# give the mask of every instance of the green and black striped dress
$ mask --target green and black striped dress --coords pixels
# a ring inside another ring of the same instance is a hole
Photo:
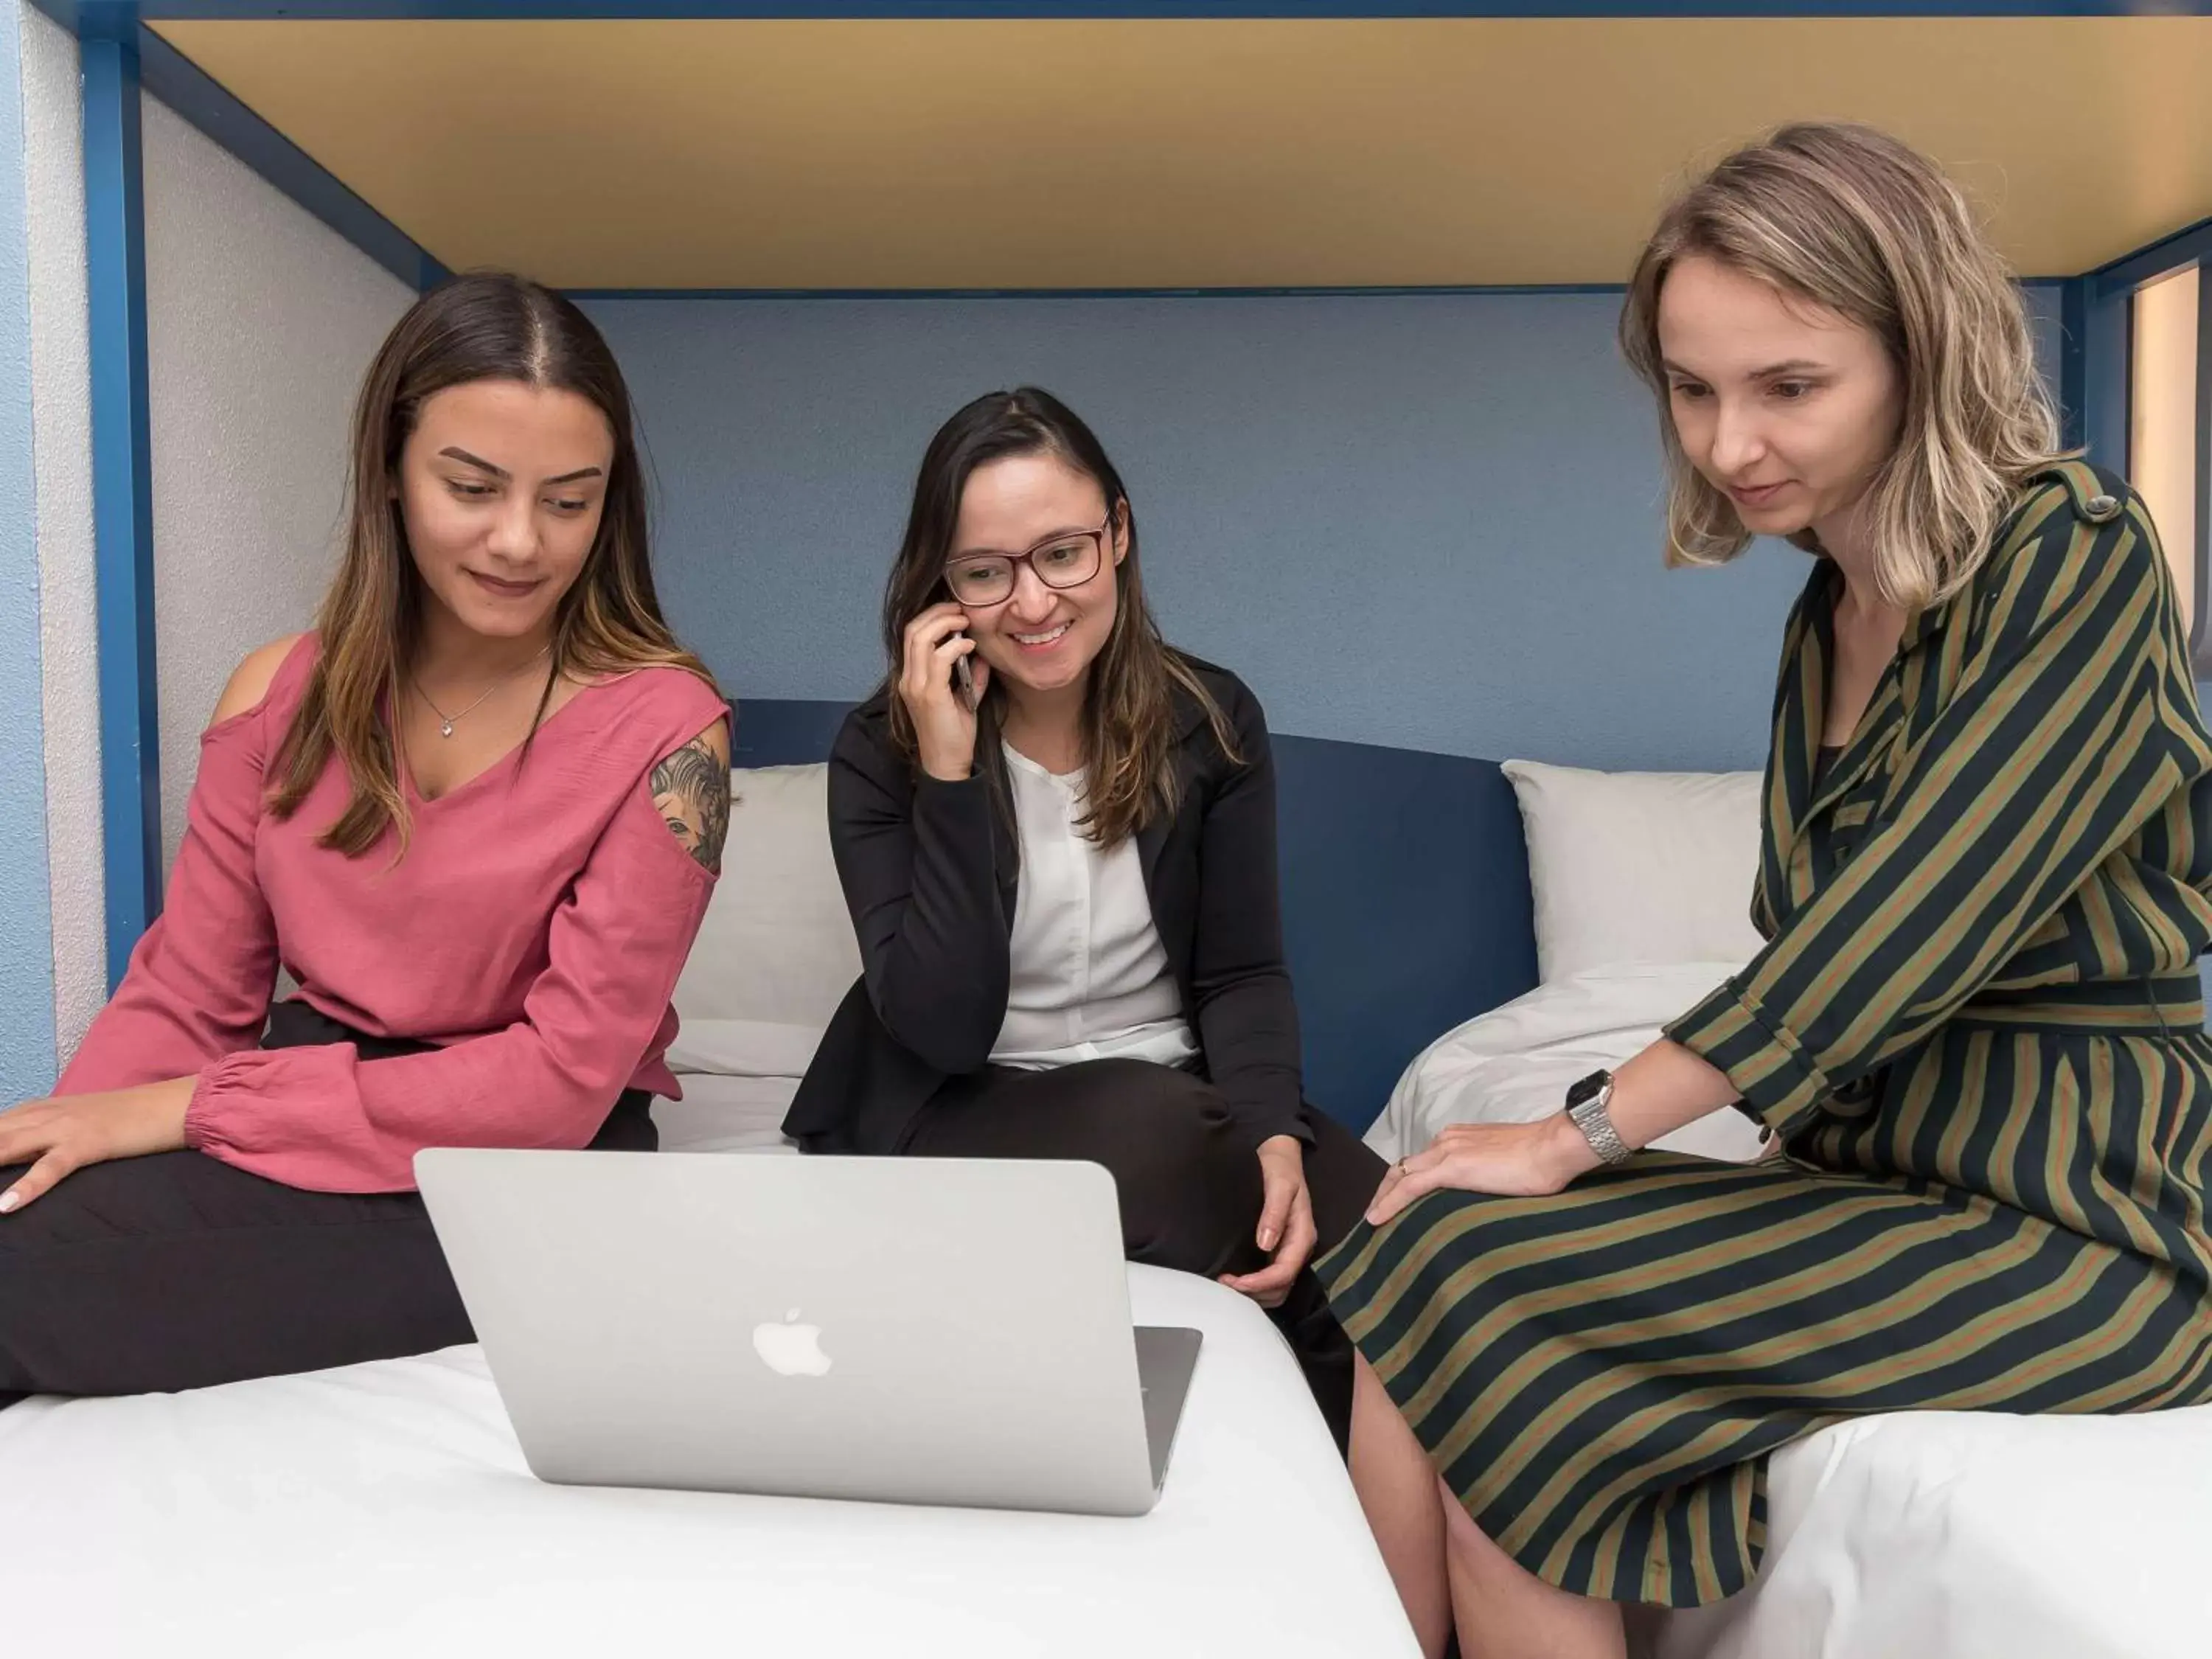
[[[1646,1152],[1542,1200],[1434,1193],[1379,1230],[1361,1225],[1318,1267],[1337,1312],[1474,1521],[1534,1574],[1581,1595],[1678,1606],[1712,1601],[1749,1583],[1763,1550],[1765,1457],[1781,1444],[1841,1418],[1917,1408],[2104,1413],[2212,1401],[2212,1249],[2203,1207],[2212,1139],[2212,1057],[2194,964],[2212,935],[2212,757],[2168,571],[2142,507],[2121,482],[2069,463],[2038,479],[2008,519],[1985,566],[1957,597],[1917,616],[1850,743],[1815,781],[1839,574],[1821,560],[1790,617],[1778,696],[1754,917],[1769,944],[1746,969],[1669,1028],[1669,1035],[1727,1073],[1747,1110],[1778,1133],[1779,1156],[1747,1166]]]

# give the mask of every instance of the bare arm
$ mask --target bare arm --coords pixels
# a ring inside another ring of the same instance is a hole
[[[719,874],[729,823],[731,801],[729,732],[726,721],[718,721],[656,764],[650,775],[650,792],[672,834],[704,869]]]

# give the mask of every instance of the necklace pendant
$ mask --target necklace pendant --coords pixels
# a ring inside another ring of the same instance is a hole
[[[441,738],[449,738],[453,736],[454,729],[451,720],[442,722],[441,728]]]

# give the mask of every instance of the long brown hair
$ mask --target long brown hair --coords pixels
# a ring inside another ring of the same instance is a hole
[[[402,450],[426,401],[441,391],[477,381],[505,380],[576,393],[600,410],[613,434],[613,453],[597,537],[556,612],[550,678],[532,725],[533,736],[560,675],[593,679],[655,665],[678,666],[714,684],[704,665],[678,644],[661,616],[648,559],[647,503],[628,389],[605,340],[573,301],[511,273],[480,272],[454,276],[421,296],[392,329],[368,370],[353,415],[346,532],[339,568],[318,613],[319,652],[305,692],[276,757],[270,811],[280,819],[294,814],[337,755],[353,785],[347,809],[319,837],[320,844],[357,857],[392,830],[404,853],[410,822],[398,779],[392,718],[419,642],[425,586],[409,549],[395,487]]]
[[[1887,600],[1920,611],[1957,592],[1981,565],[1998,523],[2029,477],[2059,453],[2057,416],[2036,363],[2022,294],[1957,186],[1927,157],[1877,130],[1851,123],[1802,123],[1784,127],[1725,159],[1668,210],[1637,265],[1620,323],[1620,342],[1630,362],[1659,400],[1668,483],[1668,562],[1710,566],[1734,558],[1751,540],[1729,498],[1700,476],[1682,453],[1674,426],[1657,331],[1660,294],[1670,269],[1686,256],[1700,255],[1845,317],[1884,343],[1901,378],[1904,412],[1896,447],[1870,486],[1868,503],[1878,583]],[[1808,532],[1791,539],[1810,550],[1816,546]]]
[[[1091,428],[1049,392],[1028,386],[985,394],[956,412],[933,435],[918,472],[908,523],[886,590],[882,623],[889,671],[884,684],[893,739],[910,763],[919,764],[915,726],[896,690],[906,627],[922,611],[945,597],[944,574],[968,479],[979,467],[1011,457],[1048,454],[1100,485],[1114,526],[1126,537],[1127,554],[1116,569],[1117,612],[1106,641],[1089,669],[1081,731],[1083,763],[1087,775],[1085,832],[1100,845],[1112,848],[1177,805],[1174,750],[1177,735],[1173,692],[1178,686],[1198,704],[1226,757],[1238,760],[1228,719],[1187,660],[1166,644],[1144,598],[1135,518],[1121,477]],[[1000,677],[994,675],[979,713],[978,763],[1004,797],[998,738],[1006,695]]]

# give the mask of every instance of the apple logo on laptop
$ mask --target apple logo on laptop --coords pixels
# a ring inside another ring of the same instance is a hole
[[[793,1308],[787,1314],[785,1322],[767,1322],[756,1326],[752,1333],[752,1344],[763,1361],[778,1375],[817,1376],[826,1374],[832,1366],[831,1358],[822,1352],[819,1344],[820,1327],[797,1322],[800,1310]]]

